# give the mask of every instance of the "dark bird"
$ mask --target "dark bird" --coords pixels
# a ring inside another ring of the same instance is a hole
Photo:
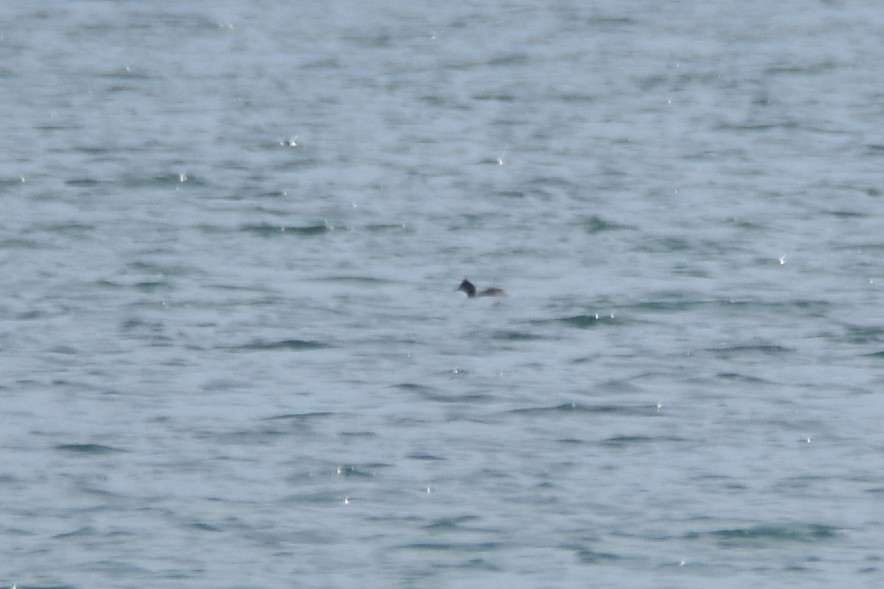
[[[469,298],[480,297],[499,297],[507,295],[502,288],[492,287],[488,288],[480,292],[478,292],[476,288],[468,279],[464,279],[457,290],[465,292]]]

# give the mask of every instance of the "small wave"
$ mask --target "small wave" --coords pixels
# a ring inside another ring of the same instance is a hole
[[[652,301],[645,301],[634,304],[632,307],[636,312],[681,312],[691,310],[699,306],[707,304],[709,301],[691,300],[654,300]]]
[[[609,404],[587,405],[576,403],[565,403],[553,406],[521,408],[508,411],[505,413],[523,415],[539,415],[553,413],[580,413],[599,414],[631,416],[640,415],[655,415],[659,413],[657,407],[652,405],[623,405]]]
[[[96,228],[95,224],[91,224],[72,222],[65,223],[54,223],[42,224],[38,226],[38,230],[54,233],[76,236],[88,236],[92,235]]]
[[[356,465],[348,464],[340,465],[336,468],[335,472],[338,476],[345,477],[370,478],[377,477],[378,471],[389,468],[393,465],[384,463],[367,463],[365,464]]]
[[[172,288],[169,282],[161,280],[155,280],[153,281],[143,281],[135,283],[133,287],[137,290],[150,293],[159,290]]]
[[[409,459],[421,461],[443,461],[448,460],[444,457],[432,454],[424,453],[412,453],[407,456]]]
[[[629,435],[619,435],[607,438],[602,441],[602,445],[617,448],[622,448],[628,446],[633,446],[637,444],[645,444],[663,441],[664,438],[638,435],[631,436]]]
[[[797,523],[791,524],[758,525],[742,528],[727,528],[705,533],[690,533],[685,537],[692,538],[701,538],[712,537],[726,542],[751,541],[786,541],[809,542],[829,539],[835,537],[838,531],[835,527],[819,524],[812,524]]]
[[[579,548],[575,550],[577,557],[581,563],[590,564],[602,564],[620,560],[622,557],[612,553],[595,551],[584,548]]]
[[[401,224],[370,224],[365,226],[365,230],[372,233],[381,232],[386,232],[390,231],[395,232],[402,232],[408,230],[407,225],[403,223]]]
[[[477,516],[471,515],[462,515],[464,516],[444,517],[436,520],[424,526],[424,529],[438,531],[451,531],[464,529],[464,524],[473,522],[477,522],[481,519]]]
[[[322,349],[329,348],[330,346],[321,342],[307,340],[291,339],[286,340],[272,341],[256,341],[239,347],[238,349],[248,350],[267,351],[281,350],[302,351]]]
[[[838,218],[866,218],[870,216],[866,213],[847,210],[840,209],[836,210],[827,211],[826,214]]]
[[[766,384],[770,381],[755,376],[743,374],[736,372],[719,372],[716,376],[724,380],[756,384]]]
[[[88,454],[94,455],[115,453],[124,452],[124,450],[106,445],[89,443],[83,444],[65,444],[57,445],[55,448],[60,451],[70,453],[87,455]]]
[[[304,413],[291,413],[263,418],[267,421],[282,420],[305,420],[331,416],[335,414],[331,412],[306,412]]]
[[[555,95],[555,98],[565,103],[593,103],[597,101],[598,97],[590,93],[568,91],[570,92],[565,92]]]
[[[402,548],[414,550],[445,552],[485,552],[498,550],[506,546],[503,542],[416,542],[403,545]]]
[[[625,225],[608,221],[598,216],[594,215],[582,222],[584,229],[591,234],[595,234],[604,232],[631,229],[632,227]]]
[[[372,276],[360,275],[334,275],[332,276],[322,277],[314,279],[314,281],[319,282],[347,283],[368,284],[395,284],[395,282],[387,279]]]
[[[558,318],[556,321],[572,327],[583,329],[594,327],[600,324],[607,323],[611,323],[615,320],[611,315],[593,314],[580,314],[582,315],[577,315]]]
[[[599,316],[593,315],[577,315],[560,318],[560,322],[574,327],[583,328],[591,327],[595,325],[600,321]]]
[[[320,224],[299,226],[290,226],[266,224],[248,224],[239,226],[241,231],[265,237],[269,237],[289,235],[306,237],[311,236],[323,235],[333,230],[333,227],[325,223]]]
[[[155,175],[150,183],[171,184],[178,184],[203,185],[206,183],[189,174],[182,172],[177,172],[173,173],[164,173]]]
[[[7,185],[21,185],[26,183],[27,178],[24,176],[5,176],[0,178],[0,186]]]
[[[734,355],[756,354],[771,355],[776,355],[794,351],[795,349],[774,344],[748,344],[746,345],[740,345],[717,348],[711,348],[707,350],[721,357],[730,357]]]
[[[66,540],[72,538],[92,537],[96,535],[96,532],[94,528],[90,526],[84,526],[68,532],[65,532],[54,535],[53,538],[59,540]]]
[[[221,528],[207,523],[201,522],[192,522],[187,526],[192,529],[201,532],[221,532],[224,530]]]
[[[876,326],[869,326],[849,325],[846,330],[846,338],[852,343],[860,344],[877,343],[884,342],[884,328]]]
[[[434,391],[437,389],[416,383],[408,382],[404,382],[397,384],[393,386],[401,390],[416,392],[423,392]]]
[[[499,330],[494,332],[493,337],[496,339],[510,341],[530,341],[547,339],[531,333],[521,331],[509,330]]]
[[[417,395],[424,399],[433,401],[444,402],[451,402],[451,395],[446,391],[441,390],[435,387],[408,382],[393,385],[393,388],[409,393]]]
[[[84,177],[82,178],[75,178],[69,179],[65,181],[65,185],[75,187],[91,187],[100,184],[100,181],[97,179],[89,177]]]

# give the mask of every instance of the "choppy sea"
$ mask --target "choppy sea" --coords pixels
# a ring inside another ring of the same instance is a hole
[[[884,13],[876,3],[857,0],[760,2],[550,1],[367,2],[15,0],[0,5],[0,586],[22,589],[182,587],[247,588],[610,588],[879,587],[884,585],[884,303]],[[469,299],[455,289],[463,278],[507,290],[507,297]]]

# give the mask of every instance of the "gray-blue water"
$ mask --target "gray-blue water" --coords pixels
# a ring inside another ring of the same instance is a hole
[[[876,2],[503,1],[399,2],[150,1],[49,0],[0,4],[0,555],[0,585],[20,587],[418,588],[579,587],[880,587],[884,582],[884,261],[884,50],[884,14]],[[454,290],[463,278],[507,289],[506,298],[470,300]]]

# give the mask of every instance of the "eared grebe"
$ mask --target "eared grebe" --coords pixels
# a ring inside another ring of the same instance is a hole
[[[503,289],[494,287],[488,288],[478,293],[476,288],[468,279],[464,279],[457,290],[465,292],[469,298],[488,296],[493,297],[500,297],[506,294]]]

